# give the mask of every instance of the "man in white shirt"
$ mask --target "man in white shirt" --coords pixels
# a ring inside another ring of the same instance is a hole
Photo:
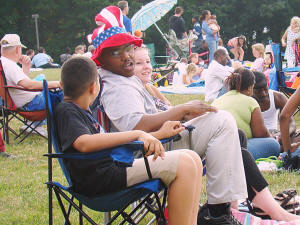
[[[219,93],[223,86],[223,83],[226,77],[230,75],[234,70],[234,68],[227,66],[226,65],[228,61],[228,58],[226,53],[223,49],[219,49],[215,51],[214,55],[214,59],[210,64],[206,72],[205,73],[205,100],[206,102],[210,102],[216,99]]]
[[[27,89],[42,89],[43,87],[42,82],[33,80],[28,77],[31,64],[30,58],[26,55],[22,55],[22,48],[26,48],[20,41],[20,37],[16,34],[6,34],[1,40],[1,60],[5,76],[7,81],[7,85],[12,86],[18,86]],[[37,106],[34,109],[30,108],[30,103],[38,98],[42,98],[42,92],[34,92],[26,91],[15,89],[10,89],[9,92],[17,108],[24,107],[29,107],[28,110],[40,110],[45,109],[45,104]],[[49,81],[49,88],[55,88],[60,86],[58,81]],[[18,63],[21,64],[22,68],[16,64]]]
[[[43,87],[42,82],[33,80],[28,77],[31,66],[31,62],[30,57],[22,54],[22,48],[26,48],[20,41],[20,37],[16,34],[7,34],[0,40],[1,48],[1,61],[6,80],[8,86],[16,86],[31,90],[32,89],[42,89]],[[10,88],[9,92],[12,99],[17,108],[22,108],[27,111],[36,111],[45,109],[45,103],[42,92],[33,92]],[[59,81],[49,81],[49,88],[56,88],[60,86]],[[39,129],[38,130],[39,133],[47,134],[45,130]],[[22,68],[16,64],[18,63],[21,64]]]

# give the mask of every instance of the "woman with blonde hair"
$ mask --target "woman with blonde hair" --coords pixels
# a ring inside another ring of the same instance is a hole
[[[294,67],[295,65],[296,60],[295,59],[295,54],[292,47],[295,40],[300,38],[300,19],[298,16],[294,16],[291,20],[290,23],[290,25],[287,29],[282,37],[281,42],[283,47],[286,47],[285,56],[284,58],[288,61],[287,62],[288,67]]]

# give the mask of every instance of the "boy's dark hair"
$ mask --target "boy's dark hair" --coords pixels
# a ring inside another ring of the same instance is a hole
[[[226,79],[225,84],[228,88],[229,86],[229,90],[236,90],[240,92],[248,89],[251,85],[255,84],[255,78],[253,73],[251,70],[243,68],[238,68]]]
[[[257,89],[262,88],[262,85],[265,85],[263,86],[267,85],[267,80],[265,74],[261,72],[255,72],[257,71],[253,72],[255,77],[255,82],[254,89]]]
[[[61,79],[64,95],[69,97],[72,99],[76,99],[82,95],[87,89],[98,77],[97,69],[96,64],[92,60],[87,57],[83,57],[79,56],[78,57],[74,57],[68,60],[63,64],[61,74]]]
[[[175,8],[175,14],[178,14],[182,12],[183,10],[184,9],[180,6],[179,6]]]

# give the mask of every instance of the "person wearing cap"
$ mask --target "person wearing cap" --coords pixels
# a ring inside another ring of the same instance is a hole
[[[37,68],[60,68],[60,65],[56,64],[53,63],[53,59],[48,55],[43,47],[40,47],[38,51],[38,54],[35,55],[32,60],[32,65],[33,65]]]
[[[185,119],[187,121],[184,125],[191,125],[195,126],[191,138],[191,148],[200,156],[206,155],[207,175],[207,194],[209,213],[206,217],[208,224],[239,224],[233,219],[229,209],[230,202],[236,202],[237,200],[247,198],[247,190],[245,177],[236,122],[230,114],[224,111],[218,111],[213,107],[196,100],[179,105],[173,107],[164,112],[158,112],[151,96],[145,89],[139,79],[134,76],[134,69],[132,45],[140,46],[142,40],[128,34],[112,20],[106,17],[107,13],[103,13],[102,18],[104,25],[93,32],[92,40],[96,48],[92,57],[95,62],[101,66],[100,74],[104,85],[100,101],[107,115],[111,121],[112,127],[112,131],[118,131],[141,130],[148,132],[154,132],[160,129],[167,120],[173,121]],[[178,149],[189,148],[189,135],[188,131],[180,132],[181,139],[173,144],[174,149]]]
[[[197,16],[193,16],[192,18],[193,28],[192,32],[197,35],[198,38],[194,41],[194,47],[190,50],[194,53],[201,53],[203,51],[202,46],[203,39],[202,32],[202,28],[200,24]]]
[[[132,34],[132,26],[131,21],[127,16],[129,12],[129,6],[127,1],[120,1],[118,2],[118,6],[121,10],[123,15],[123,23],[127,32],[130,34]]]
[[[28,77],[31,66],[31,62],[29,57],[25,55],[22,55],[22,48],[27,48],[20,42],[20,37],[16,34],[6,34],[1,40],[1,61],[6,79],[9,86],[18,86],[27,89],[42,89],[43,87],[42,82],[33,80]],[[19,89],[15,89],[11,88],[9,92],[17,108],[22,108],[29,111],[40,110],[45,109],[45,104],[43,96],[41,92],[36,92],[24,91]],[[60,87],[59,81],[49,81],[49,88],[56,88]],[[16,64],[18,63],[21,64],[22,68]]]

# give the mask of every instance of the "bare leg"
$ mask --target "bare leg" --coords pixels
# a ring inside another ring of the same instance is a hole
[[[192,157],[197,167],[198,171],[198,176],[196,177],[200,176],[202,178],[197,180],[198,181],[196,185],[196,189],[194,199],[194,207],[195,205],[193,212],[193,216],[192,216],[194,220],[193,220],[192,224],[197,224],[197,219],[199,208],[199,204],[201,192],[202,179],[203,169],[201,158],[198,155],[198,154],[193,151],[189,150],[188,149],[188,154]]]
[[[234,59],[238,60],[239,58],[239,56],[238,51],[234,48],[230,49],[230,52],[234,55]]]
[[[298,216],[294,214],[289,213],[281,207],[278,203],[273,197],[268,188],[269,187],[265,187],[261,192],[256,192],[255,189],[256,195],[252,201],[255,206],[260,208],[261,209],[271,217],[271,219],[283,221],[287,221],[287,222],[295,220],[299,220],[300,223],[300,216]]]
[[[196,225],[195,221],[196,222],[194,210],[198,206],[200,198],[200,192],[197,199],[198,190],[199,180],[201,184],[202,174],[198,169],[202,169],[201,163],[199,168],[198,162],[196,163],[191,155],[185,153],[181,153],[179,161],[177,171],[177,175],[175,179],[170,186],[169,190],[168,199],[169,223],[173,225]],[[197,205],[194,204],[198,201]]]

